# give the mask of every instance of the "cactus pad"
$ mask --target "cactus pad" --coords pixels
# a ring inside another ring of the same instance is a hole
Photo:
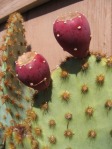
[[[34,133],[34,137],[38,139],[40,147],[40,149],[76,149],[74,148],[83,149],[112,149],[112,86],[112,68],[111,66],[112,62],[111,58],[109,59],[102,57],[98,54],[96,55],[90,55],[87,59],[81,60],[76,59],[72,57],[67,59],[53,72],[52,77],[52,85],[47,90],[36,95],[35,96],[33,109],[38,116],[38,119],[32,121],[32,132]],[[100,61],[99,59],[98,55],[100,57]]]
[[[24,28],[22,23],[23,21],[22,16],[18,13],[13,13],[9,18],[8,22],[6,26],[7,30],[6,29],[6,34],[4,37],[4,42],[1,48],[3,54],[2,55],[2,72],[0,72],[1,81],[0,90],[0,123],[4,126],[9,126],[14,125],[17,123],[21,123],[21,120],[25,118],[26,113],[26,109],[30,108],[31,106],[31,101],[33,93],[33,90],[25,86],[17,79],[15,71],[15,61],[17,60],[18,56],[25,52],[27,48],[25,38],[24,32]]]

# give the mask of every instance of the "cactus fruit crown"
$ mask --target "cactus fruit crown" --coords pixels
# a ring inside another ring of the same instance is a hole
[[[3,139],[5,142],[5,148],[8,149],[70,149],[78,148],[79,149],[112,149],[112,90],[111,86],[112,74],[112,57],[108,58],[104,57],[99,53],[94,54],[94,53],[87,57],[79,60],[79,54],[77,58],[72,57],[68,57],[61,63],[59,67],[54,70],[51,77],[51,81],[49,87],[37,93],[33,94],[32,92],[31,88],[27,87],[20,82],[16,76],[15,69],[15,65],[14,61],[17,62],[18,52],[19,48],[23,50],[18,53],[21,54],[26,51],[26,46],[24,46],[25,41],[23,31],[20,20],[16,12],[9,20],[8,29],[7,28],[9,34],[9,27],[11,30],[10,36],[6,37],[6,44],[2,46],[2,51],[4,48],[6,49],[2,56],[9,56],[9,54],[13,54],[12,59],[4,57],[3,60],[2,71],[6,74],[2,76],[1,91],[0,109],[1,113],[0,118],[0,133],[4,134]],[[29,52],[18,59],[18,63],[22,66],[25,64],[32,64],[32,60],[34,59],[35,53],[29,58]],[[9,38],[12,43],[12,38],[17,39],[13,46],[9,44]],[[33,95],[33,102],[27,99],[32,98],[32,93]],[[27,57],[24,58],[26,54],[29,59],[23,60]],[[5,82],[8,77],[9,83]],[[49,71],[49,67],[43,67],[45,68]],[[9,122],[14,120],[14,124]],[[20,27],[16,28],[17,23]],[[45,63],[40,63],[44,66]],[[10,86],[10,82],[13,85],[13,86]],[[12,21],[14,17],[14,23]],[[13,74],[13,80],[11,77]],[[13,89],[13,87],[17,87]]]
[[[57,18],[58,21],[65,21],[78,17],[80,18],[80,13],[78,12],[76,13],[72,13],[66,14]]]
[[[31,62],[34,58],[36,54],[35,52],[27,52],[25,55],[25,53],[20,57],[18,59],[18,63],[20,66],[25,65]]]

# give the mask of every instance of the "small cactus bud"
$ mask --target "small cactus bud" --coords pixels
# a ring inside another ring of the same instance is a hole
[[[108,58],[106,63],[107,65],[107,67],[112,67],[112,57],[110,58]]]
[[[35,140],[33,140],[31,141],[32,145],[32,149],[39,149],[39,143]]]
[[[96,138],[97,135],[95,130],[90,130],[88,133],[88,137],[92,138]]]
[[[103,85],[104,83],[105,78],[104,75],[101,74],[96,77],[96,81],[98,85]]]
[[[70,93],[68,91],[64,91],[61,95],[62,100],[67,101],[69,101],[70,97]]]
[[[67,129],[69,130],[67,130],[64,132],[64,136],[68,138],[72,138],[74,134],[71,130]]]
[[[21,119],[19,118],[21,117],[19,113],[16,113],[15,116],[17,119]]]
[[[105,106],[109,111],[112,107],[112,100],[107,100],[105,104]]]
[[[48,111],[49,107],[48,103],[46,103],[48,102],[44,103],[41,107],[42,110],[47,111]]]
[[[89,108],[86,108],[85,112],[87,116],[91,117],[92,116],[93,116],[94,111],[92,107],[87,107]]]
[[[57,139],[56,138],[55,136],[51,135],[49,138],[49,142],[52,144],[56,144]]]
[[[37,128],[34,129],[35,133],[37,136],[41,136],[42,134],[42,129],[37,127]]]
[[[4,72],[0,72],[0,79],[4,77],[5,75],[5,73]]]
[[[16,149],[16,148],[13,142],[10,142],[9,145],[9,149]]]
[[[51,127],[55,127],[56,124],[55,120],[51,119],[49,122],[49,126]]]
[[[102,58],[101,54],[97,53],[99,54],[96,54],[96,62],[100,62]]]
[[[61,78],[65,79],[68,78],[68,74],[69,75],[67,71],[63,70],[62,70],[61,74]]]
[[[37,120],[38,117],[36,113],[34,113],[36,112],[30,109],[28,110],[27,110],[26,114],[27,112],[27,118],[31,119],[33,121]]]
[[[72,114],[71,113],[67,113],[66,112],[65,117],[67,120],[71,120],[72,118]]]
[[[2,47],[0,47],[1,52],[2,51],[6,51],[6,49],[7,49],[5,45],[2,45]]]
[[[11,114],[12,112],[13,111],[9,108],[6,108],[6,112]]]
[[[84,93],[84,94],[88,92],[88,86],[85,84],[84,84],[81,89],[82,93]]]
[[[8,127],[8,129],[7,127],[4,134],[5,138],[9,138],[12,134],[13,132],[13,128],[12,127]]]
[[[7,62],[8,57],[4,55],[2,57],[2,61],[5,62]]]
[[[86,63],[82,65],[82,70],[85,71],[88,69],[89,65],[89,63],[87,61]]]

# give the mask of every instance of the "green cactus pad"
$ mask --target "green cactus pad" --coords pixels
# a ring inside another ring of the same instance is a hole
[[[17,123],[21,123],[21,122],[26,116],[26,109],[27,111],[30,107],[31,109],[31,101],[34,91],[31,89],[25,86],[17,79],[15,71],[15,61],[17,60],[18,56],[26,52],[27,48],[25,39],[24,30],[23,23],[22,25],[23,20],[22,16],[18,13],[13,13],[9,18],[8,22],[6,26],[7,27],[6,31],[6,35],[4,37],[4,42],[0,49],[3,51],[2,58],[2,72],[0,72],[1,81],[0,88],[0,122],[4,127],[14,125]]]
[[[112,68],[111,63],[112,65],[112,59],[100,58],[98,61],[98,56],[92,55],[86,59],[80,60],[73,58],[68,58],[53,72],[52,77],[52,85],[46,90],[36,95],[35,96],[33,109],[37,115],[38,119],[31,121],[31,125],[34,136],[39,141],[40,149],[78,149],[112,149]]]

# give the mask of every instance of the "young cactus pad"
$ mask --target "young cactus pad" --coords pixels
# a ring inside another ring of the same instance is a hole
[[[52,85],[46,90],[34,96],[34,105],[33,110],[37,115],[38,119],[32,120],[31,122],[32,132],[35,138],[38,140],[40,149],[76,149],[74,148],[83,149],[112,149],[112,59],[107,59],[99,54],[95,55],[92,55],[86,59],[80,60],[73,58],[67,58],[65,62],[64,62],[53,72],[52,77]],[[29,116],[33,116],[33,114]]]
[[[2,72],[0,73],[1,77],[0,94],[0,121],[4,126],[6,125],[8,126],[13,125],[16,123],[21,123],[21,120],[25,118],[26,113],[26,109],[30,108],[31,106],[31,102],[28,102],[31,100],[33,92],[31,89],[25,86],[17,79],[15,71],[15,62],[17,59],[19,55],[23,54],[23,52],[26,52],[27,46],[26,48],[26,43],[25,39],[24,30],[23,23],[22,25],[23,20],[22,16],[18,13],[13,13],[9,18],[8,22],[6,26],[7,30],[6,29],[6,34],[4,37],[4,42],[1,48],[2,52],[3,50],[2,59]]]

